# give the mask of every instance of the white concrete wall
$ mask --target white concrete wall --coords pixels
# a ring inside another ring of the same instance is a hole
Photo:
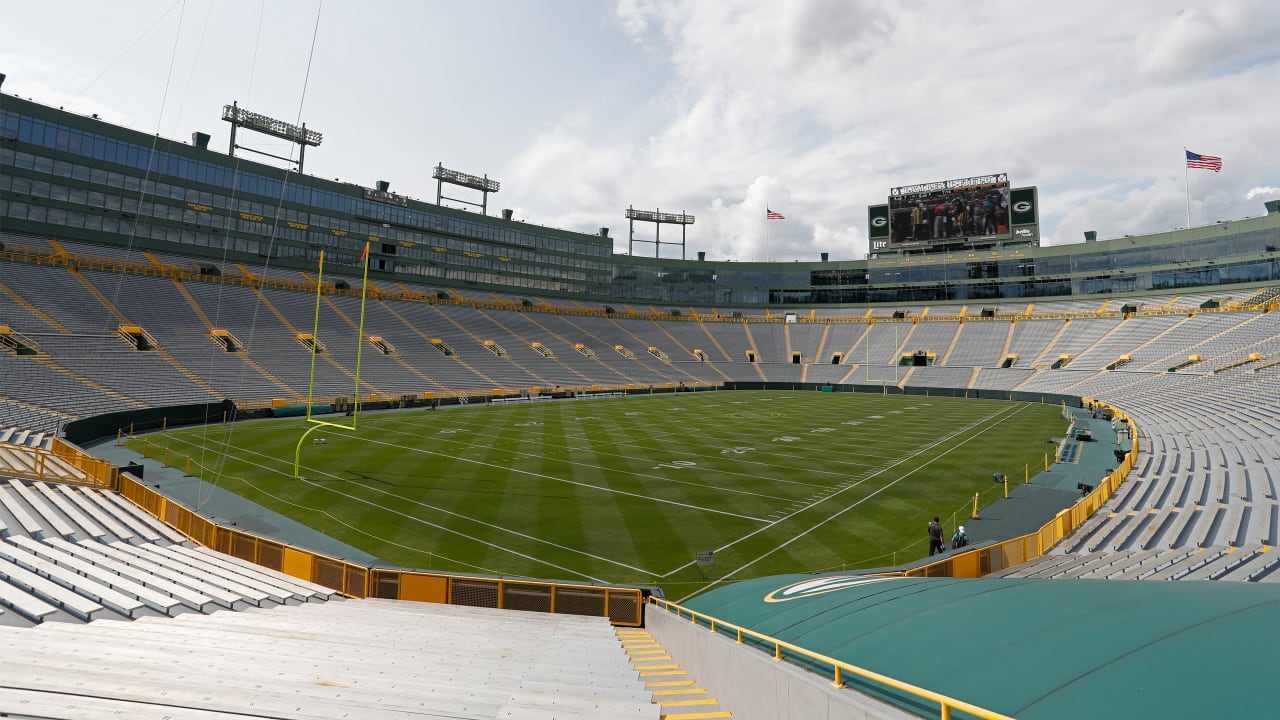
[[[775,661],[771,654],[745,646],[651,605],[646,611],[646,627],[679,664],[689,671],[690,676],[738,720],[788,720],[796,717],[811,720],[919,720],[916,716],[853,690],[835,687],[830,678],[812,673],[785,662]]]

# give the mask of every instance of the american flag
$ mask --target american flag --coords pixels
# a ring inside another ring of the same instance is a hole
[[[1222,159],[1219,157],[1204,155],[1185,150],[1187,167],[1192,168],[1209,169],[1218,172],[1222,170]]]
[[[779,220],[786,219],[784,215],[766,208],[766,219],[771,220]]]

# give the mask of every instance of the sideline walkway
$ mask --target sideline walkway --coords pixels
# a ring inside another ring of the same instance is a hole
[[[1093,441],[1079,442],[1074,462],[1050,464],[1050,469],[1033,476],[1030,483],[1010,482],[1010,498],[1001,498],[981,510],[981,518],[963,522],[971,543],[1001,541],[1035,532],[1062,510],[1075,504],[1083,496],[1077,485],[1082,483],[1095,487],[1109,470],[1117,468],[1114,451],[1117,447],[1116,434],[1107,420],[1092,418],[1089,409],[1069,408],[1078,427],[1086,427],[1092,432]],[[927,548],[926,541],[922,540],[922,547]],[[949,534],[955,528],[947,528]]]
[[[84,445],[85,451],[123,467],[131,462],[142,463],[144,470],[143,483],[191,510],[213,521],[280,542],[365,566],[393,567],[386,561],[326,535],[251,501],[195,477],[185,476],[181,469],[163,466],[158,460],[144,459],[137,453],[116,444],[113,438]]]

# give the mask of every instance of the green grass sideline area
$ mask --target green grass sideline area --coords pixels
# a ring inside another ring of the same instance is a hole
[[[302,445],[302,480],[292,478],[293,457],[305,420],[285,419],[183,429],[145,436],[150,458],[168,451],[170,464],[181,469],[190,455],[193,474],[397,565],[411,568],[588,581],[662,585],[673,598],[687,595],[707,584],[781,573],[875,567],[917,559],[926,553],[925,526],[930,516],[941,515],[948,532],[968,517],[975,492],[984,505],[1000,495],[991,477],[998,470],[1021,482],[1026,465],[1033,476],[1067,426],[1059,406],[989,400],[812,392],[728,391],[488,406],[476,405],[440,411],[398,411],[363,415],[356,433],[321,427]],[[697,551],[715,551],[713,567],[695,563]],[[141,451],[142,437],[128,444]]]

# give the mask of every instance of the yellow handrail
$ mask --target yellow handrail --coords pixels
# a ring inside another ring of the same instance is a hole
[[[682,618],[687,615],[692,623],[705,627],[714,634],[726,629],[733,631],[739,644],[747,637],[773,647],[774,660],[782,660],[784,650],[819,664],[831,666],[833,684],[839,687],[845,686],[844,675],[851,674],[925,700],[939,703],[941,720],[949,720],[952,710],[957,710],[985,720],[1014,720],[1007,716],[958,699],[887,676],[807,649],[802,647],[684,607],[667,600],[651,596],[648,603]]]
[[[56,437],[50,449],[8,444],[0,445],[0,474],[29,480],[107,488],[114,487],[118,468],[109,462],[89,455]]]

